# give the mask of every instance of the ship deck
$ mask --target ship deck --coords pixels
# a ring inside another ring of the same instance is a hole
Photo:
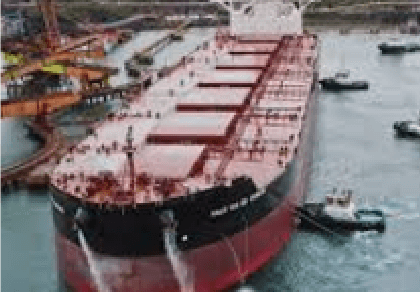
[[[168,77],[159,80],[125,109],[121,109],[95,129],[95,133],[70,150],[55,169],[51,180],[55,188],[70,196],[92,203],[101,204],[141,204],[179,197],[223,183],[229,185],[234,178],[244,176],[252,177],[258,188],[262,188],[282,173],[294,156],[298,145],[306,108],[314,81],[317,57],[316,38],[310,35],[276,37],[269,39],[231,39],[224,37],[208,42],[187,58],[185,64]],[[127,157],[127,132],[131,125],[134,151],[133,165],[135,172],[134,189],[131,183],[131,165]],[[116,196],[124,190],[129,196]]]

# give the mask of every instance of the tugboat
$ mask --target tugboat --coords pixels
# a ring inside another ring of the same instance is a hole
[[[406,43],[402,41],[395,38],[394,38],[389,41],[390,42],[385,42],[378,45],[378,47],[382,54],[401,54],[407,52],[412,52],[419,51],[420,49],[420,44],[416,43]]]
[[[325,78],[320,80],[319,82],[321,85],[323,89],[328,90],[334,91],[349,90],[366,90],[370,87],[369,86],[368,82],[364,81],[354,81],[350,79],[350,73],[348,70],[344,70],[336,73],[334,77]]]
[[[357,209],[352,199],[352,191],[343,191],[341,195],[336,195],[336,189],[334,189],[332,194],[326,195],[324,202],[308,202],[297,208],[297,213],[300,219],[299,228],[302,230],[323,231],[327,231],[335,233],[349,233],[355,231],[364,231],[375,230],[381,233],[385,232],[385,215],[380,209],[364,208]]]
[[[398,121],[394,123],[393,127],[396,132],[397,135],[403,137],[415,137],[420,138],[420,112],[419,114],[419,120],[417,121]]]

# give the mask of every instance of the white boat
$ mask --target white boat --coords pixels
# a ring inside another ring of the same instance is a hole
[[[383,54],[399,54],[407,52],[412,52],[420,50],[420,44],[418,43],[408,43],[396,38],[392,38],[387,42],[382,43],[378,45],[379,51],[380,49]]]
[[[375,230],[379,232],[384,232],[385,228],[385,216],[380,209],[366,208],[358,209],[352,199],[352,191],[343,191],[341,195],[336,194],[336,189],[334,189],[332,193],[325,196],[325,200],[319,203],[315,202],[306,203],[301,207],[296,209],[300,219],[299,229],[309,230],[326,231],[332,233],[346,233],[354,231],[362,231]]]
[[[334,75],[334,77],[325,78],[320,80],[319,82],[321,85],[323,89],[328,90],[338,91],[345,90],[366,90],[370,87],[369,86],[368,82],[359,80],[355,80],[351,79],[349,70],[341,70]]]

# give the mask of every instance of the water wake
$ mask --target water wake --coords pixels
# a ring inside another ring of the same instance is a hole
[[[88,245],[82,230],[80,228],[78,231],[78,237],[82,248],[84,252],[87,259],[91,275],[99,292],[109,292],[102,279],[102,277],[99,269],[98,268],[94,258],[93,254]]]
[[[248,286],[245,286],[238,288],[239,289],[235,292],[256,292],[256,290],[252,287]]]
[[[181,253],[178,249],[176,242],[176,236],[177,234],[175,229],[172,225],[163,229],[164,235],[164,244],[167,256],[170,262],[176,278],[177,279],[181,289],[181,292],[194,292],[194,281],[191,275],[187,264],[182,261],[181,257]],[[173,213],[171,212],[164,215],[166,216],[165,220],[169,219],[171,223],[174,223]]]

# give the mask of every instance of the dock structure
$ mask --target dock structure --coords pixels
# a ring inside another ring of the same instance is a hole
[[[152,75],[145,75],[137,82],[114,87],[104,87],[91,90],[87,90],[78,94],[70,91],[57,92],[45,95],[39,99],[27,99],[15,101],[11,100],[2,101],[1,114],[2,117],[18,116],[39,116],[40,114],[50,113],[64,106],[74,105],[83,102],[91,105],[100,102],[105,102],[109,99],[138,96],[151,85],[152,79]],[[67,152],[67,143],[63,135],[50,124],[44,121],[40,122],[35,120],[25,123],[32,133],[40,137],[43,142],[43,147],[27,159],[18,162],[11,166],[2,169],[1,174],[2,189],[10,185],[22,184],[29,187],[39,187],[48,185],[50,178],[50,174],[55,166],[54,158],[58,157]],[[88,125],[92,126],[92,121],[78,121],[70,123],[71,125],[78,124]]]
[[[158,15],[154,13],[149,13],[151,14],[138,14],[128,18],[118,21],[110,23],[105,23],[100,25],[102,29],[129,28],[140,26],[146,21],[151,20],[155,21],[159,19]]]
[[[94,43],[99,41],[100,42],[102,38],[99,34],[89,36],[77,39],[71,41],[62,47],[58,48],[54,52],[47,56],[41,59],[36,59],[30,60],[26,63],[22,65],[9,69],[2,73],[1,78],[3,83],[7,81],[12,80],[31,73],[35,71],[41,70],[46,65],[51,64],[57,62],[66,61],[72,61],[76,59],[81,57],[98,58],[104,58],[103,46],[99,45],[88,49],[89,50],[77,50],[85,46],[90,46]]]
[[[81,99],[80,95],[75,93],[71,91],[63,91],[44,95],[38,98],[32,98],[13,100],[8,100],[2,101],[1,106],[1,117],[28,116],[33,116],[43,114],[47,114],[52,112],[60,108],[78,103]]]
[[[154,56],[168,45],[173,41],[182,40],[184,34],[186,30],[191,24],[191,20],[186,20],[181,23],[174,31],[169,33],[165,36],[139,52],[135,53],[133,57],[139,64],[148,65],[152,65],[154,62]]]
[[[137,95],[151,85],[151,78],[144,77],[139,82],[115,87],[103,87],[85,90],[79,92],[67,91],[62,91],[33,97],[2,101],[1,108],[1,117],[24,116],[32,116],[49,114],[64,107],[79,104],[83,102],[89,105],[106,102],[118,98],[131,97],[133,92]]]
[[[34,78],[27,81],[22,77],[20,83],[13,83],[9,82],[6,86],[8,96],[7,100],[2,101],[1,108],[1,117],[20,116],[25,116],[42,114],[46,114],[64,106],[72,105],[82,100],[86,94],[83,93],[91,91],[96,86],[100,90],[107,86],[106,82],[110,76],[116,73],[119,69],[96,66],[90,66],[82,64],[67,62],[67,65],[54,64],[50,66],[45,66],[40,70],[31,72]],[[69,77],[74,77],[80,80],[80,88],[72,90],[64,90],[60,85],[60,79],[66,79]],[[49,84],[50,79],[54,81]],[[37,80],[40,75],[41,79]]]
[[[77,57],[102,57],[103,53],[98,55],[94,52],[74,51],[70,51],[85,45],[98,40],[98,35],[82,38],[58,49],[55,53],[43,60],[30,61],[29,63],[12,69],[4,73],[5,81],[15,78],[33,74],[44,71],[77,78],[80,82],[80,88],[64,92],[53,92],[57,89],[49,90],[29,90],[31,97],[21,93],[27,91],[22,84],[14,84],[10,82],[7,86],[9,96],[12,98],[2,103],[2,117],[11,116],[23,116],[36,115],[42,113],[46,114],[59,108],[75,104],[81,102],[92,104],[99,102],[105,102],[110,99],[119,98],[123,98],[126,93],[139,92],[151,85],[152,77],[150,73],[143,74],[138,82],[115,87],[111,87],[106,83],[110,76],[116,73],[117,69],[83,64],[77,63]],[[151,45],[138,54],[142,62],[153,63],[153,56],[168,45],[173,39],[173,33],[169,33]],[[175,29],[175,33],[182,35],[183,31],[190,25],[190,21],[185,21]],[[167,74],[172,69],[164,68],[157,73],[161,77]]]
[[[43,141],[44,146],[27,159],[18,162],[1,170],[1,182],[2,190],[8,186],[13,185],[21,184],[21,183],[25,184],[27,178],[32,179],[28,175],[29,173],[41,165],[49,162],[51,166],[55,163],[54,159],[59,153],[65,147],[66,143],[64,138],[58,130],[54,129],[54,127],[47,122],[44,121],[40,122],[33,121],[26,124],[30,129],[32,133],[40,137]],[[44,173],[41,178],[44,180],[48,180]],[[37,178],[39,181],[40,177]]]
[[[21,76],[32,74],[42,74],[54,76],[53,72],[44,69],[53,67],[57,64],[66,66],[64,74],[82,79],[87,83],[96,83],[98,86],[88,86],[78,91],[67,90],[58,92],[56,88],[47,88],[45,92],[39,89],[37,85],[30,86],[24,90],[23,84],[9,83],[7,87],[9,94],[14,97],[1,102],[1,117],[22,116],[36,116],[49,114],[61,108],[81,103],[92,104],[100,102],[105,102],[110,99],[129,97],[138,99],[139,95],[151,85],[154,73],[161,78],[166,76],[181,66],[186,66],[185,58],[173,66],[142,75],[139,81],[115,87],[111,87],[104,84],[104,80],[114,73],[115,69],[76,63],[77,57],[102,57],[104,52],[94,51],[70,51],[74,46],[74,44],[62,48],[51,56],[43,60],[35,60],[25,65],[13,68],[5,74],[6,81]],[[2,189],[8,185],[23,184],[29,186],[44,186],[49,183],[50,173],[55,166],[54,158],[63,150],[67,151],[65,139],[62,134],[51,125],[47,123],[30,122],[28,125],[33,132],[42,138],[44,147],[27,159],[2,170]],[[174,38],[173,33],[170,33],[147,49],[155,54]],[[174,31],[181,34],[190,23],[184,22]],[[87,38],[82,42],[77,43],[81,46],[93,38]],[[82,121],[78,124],[88,124]]]

